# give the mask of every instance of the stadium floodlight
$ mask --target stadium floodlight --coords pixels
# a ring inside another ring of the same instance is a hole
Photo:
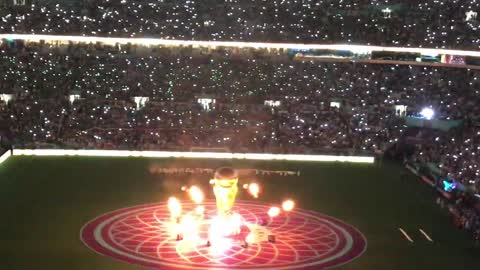
[[[434,113],[433,109],[429,108],[424,108],[421,112],[420,114],[425,118],[428,120],[431,120],[433,117],[435,113]]]

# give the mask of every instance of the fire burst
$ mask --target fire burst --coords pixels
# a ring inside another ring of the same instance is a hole
[[[173,219],[179,218],[181,216],[182,208],[182,207],[179,201],[174,197],[170,197],[168,200],[168,208],[172,218]]]
[[[192,186],[188,188],[184,185],[181,189],[187,193],[196,206],[182,215],[182,206],[179,200],[173,196],[168,199],[168,207],[172,219],[170,232],[175,234],[177,241],[183,241],[179,245],[183,248],[192,248],[201,243],[211,247],[210,250],[222,252],[234,243],[230,236],[236,236],[240,235],[242,226],[248,226],[249,229],[256,228],[256,231],[260,230],[265,225],[257,224],[249,224],[245,222],[241,215],[234,211],[234,205],[238,190],[238,175],[237,171],[231,168],[220,168],[215,173],[215,177],[209,181],[213,187],[213,191],[216,200],[217,214],[210,218],[202,203],[206,197],[203,192],[198,186]],[[292,211],[296,205],[293,200],[285,200],[280,207],[271,207],[267,213],[269,217],[273,218],[279,215],[282,210],[286,212]],[[257,183],[243,184],[243,187],[252,197],[258,198],[260,191],[260,186]],[[265,240],[252,230],[242,241],[246,247],[250,243]],[[208,226],[208,236],[199,233],[200,231],[205,232],[205,226]]]
[[[258,198],[260,191],[260,186],[256,183],[252,183],[248,185],[244,185],[244,188],[247,189],[248,189],[249,194],[251,194],[254,198]]]
[[[257,183],[253,183],[249,185],[249,189],[248,189],[250,194],[255,198],[258,198],[258,196],[260,192],[260,188],[258,184]]]
[[[274,217],[278,216],[280,213],[280,208],[278,207],[271,207],[268,212],[267,214],[271,217],[273,218]]]
[[[202,190],[196,186],[192,186],[188,191],[189,194],[192,200],[197,204],[198,204],[202,203],[204,199],[204,195]]]
[[[295,206],[295,205],[294,201],[290,200],[287,200],[282,203],[282,209],[287,212],[289,212],[293,210]]]

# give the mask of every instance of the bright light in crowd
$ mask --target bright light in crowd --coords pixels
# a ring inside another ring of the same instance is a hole
[[[176,218],[180,216],[182,211],[182,207],[180,203],[177,198],[173,197],[170,197],[168,200],[168,208],[172,218]]]
[[[280,208],[278,207],[271,207],[268,212],[268,215],[271,217],[275,217],[279,215],[280,213]]]
[[[186,186],[182,186],[181,189],[182,191],[186,191],[187,189],[187,187]]]
[[[210,179],[209,182],[210,185],[214,185],[215,183],[215,179]]]
[[[429,120],[433,119],[434,113],[433,109],[429,108],[424,108],[421,112],[420,114],[425,118]]]
[[[258,198],[258,195],[260,191],[260,188],[258,184],[256,183],[252,183],[248,186],[248,190],[251,195],[255,198]]]
[[[292,211],[295,206],[295,205],[294,201],[290,200],[287,200],[282,203],[282,208],[283,210],[289,212],[287,211]]]
[[[204,198],[204,195],[201,189],[195,186],[191,186],[189,190],[189,194],[191,198],[194,202],[198,204],[202,202]]]

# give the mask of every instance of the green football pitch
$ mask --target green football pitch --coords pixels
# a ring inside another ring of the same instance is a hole
[[[271,170],[292,170],[301,172],[300,176],[258,176],[243,180],[255,180],[261,184],[262,192],[259,201],[278,204],[285,198],[293,198],[301,209],[310,210],[339,219],[353,226],[363,233],[368,243],[368,247],[362,256],[336,269],[366,270],[383,269],[476,269],[480,264],[480,250],[473,247],[473,243],[465,233],[455,229],[445,209],[440,209],[435,203],[435,193],[410,173],[406,178],[399,177],[404,169],[396,165],[384,163],[372,165],[339,163],[263,161],[120,158],[54,157],[12,157],[0,166],[0,207],[1,211],[0,232],[0,269],[96,269],[109,270],[146,269],[138,266],[127,264],[93,252],[83,244],[79,237],[82,227],[91,220],[105,213],[122,208],[165,201],[171,196],[186,200],[186,193],[181,191],[181,186],[195,184],[201,186],[209,198],[213,198],[213,192],[208,182],[212,175],[195,175],[185,176],[151,173],[151,167],[214,168],[222,166]],[[248,194],[239,193],[238,200],[254,200]],[[398,228],[403,229],[414,242],[408,241]],[[432,243],[418,230],[422,229],[433,239]]]

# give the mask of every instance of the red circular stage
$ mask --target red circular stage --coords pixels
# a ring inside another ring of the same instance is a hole
[[[187,245],[182,241],[177,241],[167,225],[171,222],[170,214],[166,203],[151,204],[122,209],[108,213],[90,222],[82,229],[81,239],[88,247],[101,254],[129,263],[155,269],[265,269],[325,269],[345,264],[361,255],[366,249],[366,238],[354,227],[331,217],[314,212],[296,209],[288,214],[282,214],[272,219],[267,215],[270,205],[242,201],[235,204],[234,211],[241,215],[245,225],[241,231],[243,239],[233,238],[219,248],[214,242],[210,247],[204,244]],[[204,202],[206,218],[216,215],[216,206],[214,201]],[[254,231],[257,242],[242,247],[244,237]],[[193,210],[196,205],[192,203],[183,203],[184,210]],[[266,239],[269,234],[276,236],[276,240],[273,244]],[[205,229],[200,228],[199,235],[205,235]]]

